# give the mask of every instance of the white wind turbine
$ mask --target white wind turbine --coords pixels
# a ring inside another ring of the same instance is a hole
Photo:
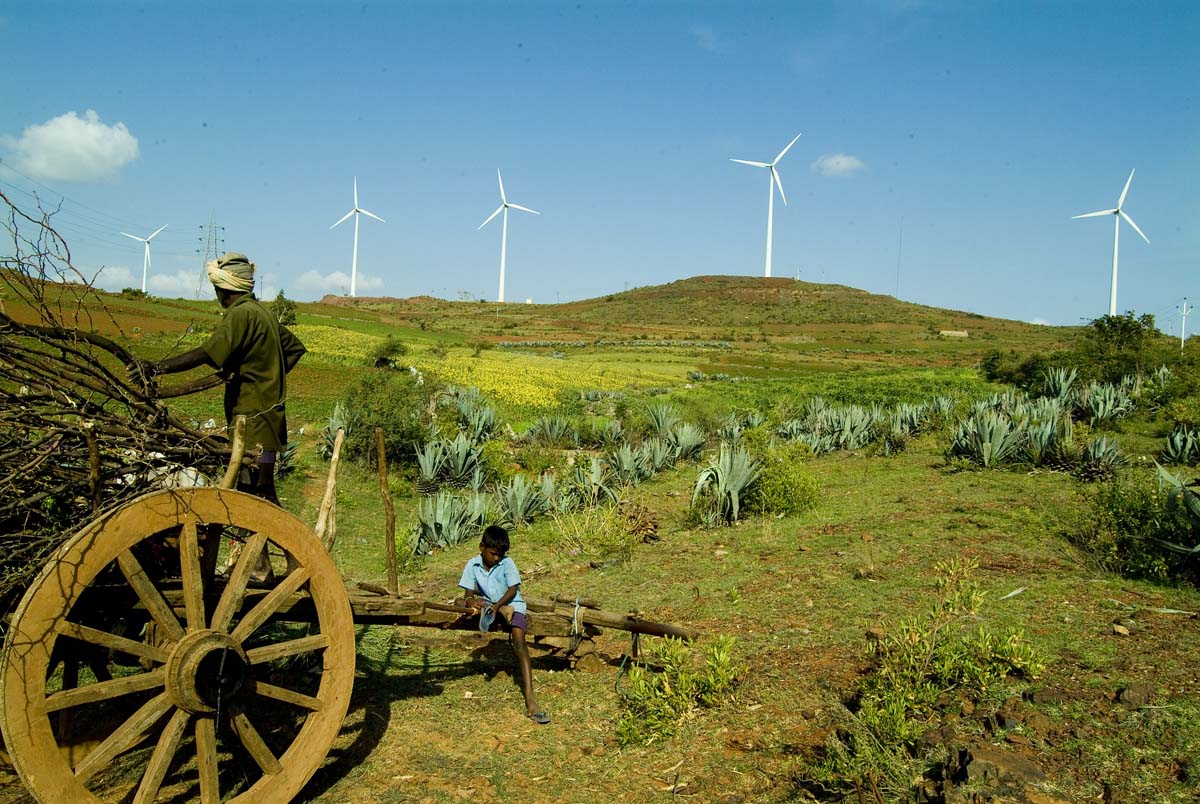
[[[771,277],[773,216],[773,197],[776,186],[785,205],[787,204],[781,181],[776,166],[801,135],[798,133],[794,139],[769,163],[736,159],[729,160],[742,164],[769,169],[770,176],[766,248],[765,267],[764,277]]]
[[[357,185],[356,177],[354,177],[354,204],[353,209],[330,227],[331,230],[346,220],[352,215],[354,216],[354,238],[352,260],[352,269],[350,291],[350,297],[356,297],[357,262],[359,224],[359,215],[364,214],[381,222],[387,222],[376,215],[360,207],[358,202]]]
[[[506,255],[507,227],[507,220],[509,208],[528,212],[540,216],[540,212],[507,201],[499,168],[497,171],[501,201],[501,205],[476,229],[479,230],[499,214],[503,212],[502,225],[502,234],[498,302],[504,302]]]
[[[1132,219],[1124,212],[1123,207],[1135,170],[1131,170],[1130,175],[1114,209],[1110,209],[1074,216],[1073,219],[1110,215],[1114,215],[1114,241],[1109,308],[1109,315],[1114,317],[1117,313],[1118,250],[1120,226],[1121,219],[1123,219],[1149,244],[1149,240]]]
[[[168,226],[166,224],[147,237],[143,238],[120,231],[122,235],[141,242],[144,244],[144,256],[143,273],[141,289],[144,294],[146,292],[148,272],[151,264],[150,249],[150,241]]]

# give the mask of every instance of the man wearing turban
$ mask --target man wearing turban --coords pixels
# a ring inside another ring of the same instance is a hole
[[[182,372],[204,365],[216,368],[225,380],[224,408],[228,424],[238,415],[246,416],[246,445],[261,448],[257,463],[257,478],[248,490],[278,505],[274,482],[276,454],[286,446],[287,434],[285,410],[286,376],[306,351],[302,343],[261,304],[253,294],[255,265],[243,254],[230,252],[206,264],[207,275],[225,312],[214,332],[199,348],[157,362],[139,361],[130,367],[131,374],[139,370],[146,381],[155,375]]]

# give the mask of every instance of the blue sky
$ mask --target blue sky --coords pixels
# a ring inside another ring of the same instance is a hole
[[[56,219],[82,270],[102,270],[100,285],[140,286],[143,246],[117,232],[145,235],[168,223],[153,243],[152,293],[192,296],[200,273],[203,229],[214,215],[228,249],[247,252],[259,265],[265,290],[305,300],[348,291],[353,227],[328,228],[352,207],[352,179],[358,177],[361,206],[387,220],[360,223],[358,295],[496,298],[500,247],[499,219],[475,229],[499,205],[496,170],[501,168],[510,200],[543,213],[510,213],[506,298],[552,304],[700,274],[763,274],[768,173],[729,160],[769,161],[798,131],[804,134],[778,165],[789,204],[775,203],[773,274],[897,295],[904,300],[1027,321],[1072,324],[1107,313],[1112,247],[1111,219],[1070,220],[1072,215],[1113,207],[1131,169],[1137,170],[1125,207],[1152,242],[1122,230],[1118,308],[1155,313],[1162,328],[1178,332],[1177,305],[1200,297],[1200,8],[1196,2],[785,2],[340,3],[310,2],[43,2],[0,6],[0,188],[18,202],[66,197]]]

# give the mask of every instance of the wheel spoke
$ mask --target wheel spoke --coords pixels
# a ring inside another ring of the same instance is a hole
[[[188,712],[178,709],[164,729],[153,752],[134,800],[132,804],[149,804],[154,801],[178,748],[190,717]]]
[[[257,603],[252,610],[243,617],[231,635],[235,640],[240,642],[244,641],[273,614],[277,611],[286,599],[299,589],[309,578],[309,572],[302,567],[296,569]]]
[[[266,534],[258,531],[247,541],[231,573],[212,620],[211,627],[215,630],[225,630],[241,605],[250,575],[266,542]]]
[[[215,719],[208,717],[201,717],[196,720],[195,729],[195,741],[197,753],[196,763],[199,774],[201,804],[219,804],[220,800],[216,743]]]
[[[115,730],[80,763],[75,772],[78,782],[84,783],[116,757],[130,748],[173,706],[168,693],[164,691],[146,703]]]
[[[169,641],[177,641],[183,637],[184,632],[170,607],[131,551],[125,550],[117,558],[122,571],[151,616],[163,631]]]
[[[183,585],[184,604],[188,631],[202,630],[206,625],[204,602],[204,594],[197,525],[195,521],[188,521],[183,524],[180,540],[180,566]]]
[[[156,662],[165,663],[169,654],[159,647],[140,642],[86,626],[63,620],[56,623],[55,628],[58,633],[87,643],[149,659]]]
[[[262,664],[286,657],[322,649],[328,646],[330,642],[329,637],[323,634],[318,634],[252,649],[246,652],[247,657],[252,665]]]
[[[265,774],[270,775],[276,775],[282,771],[281,765],[243,711],[239,711],[231,718],[230,725],[248,752]]]
[[[320,711],[324,705],[320,699],[287,689],[259,681],[254,681],[253,690],[258,695],[294,705],[314,711]]]
[[[45,710],[49,712],[58,711],[67,708],[114,698],[137,692],[148,690],[164,686],[164,670],[160,667],[152,671],[96,683],[74,689],[61,691],[45,697]]]

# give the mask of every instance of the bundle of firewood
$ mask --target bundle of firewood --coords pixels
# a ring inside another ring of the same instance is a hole
[[[13,248],[0,259],[0,612],[8,611],[48,556],[65,538],[101,511],[178,480],[171,475],[185,469],[184,483],[197,473],[216,474],[228,458],[228,443],[224,436],[202,433],[171,413],[160,401],[160,390],[130,377],[126,368],[134,359],[119,343],[121,329],[88,279],[72,265],[68,247],[51,225],[49,213],[26,214],[0,192],[0,210]],[[102,324],[115,338],[98,334]]]

